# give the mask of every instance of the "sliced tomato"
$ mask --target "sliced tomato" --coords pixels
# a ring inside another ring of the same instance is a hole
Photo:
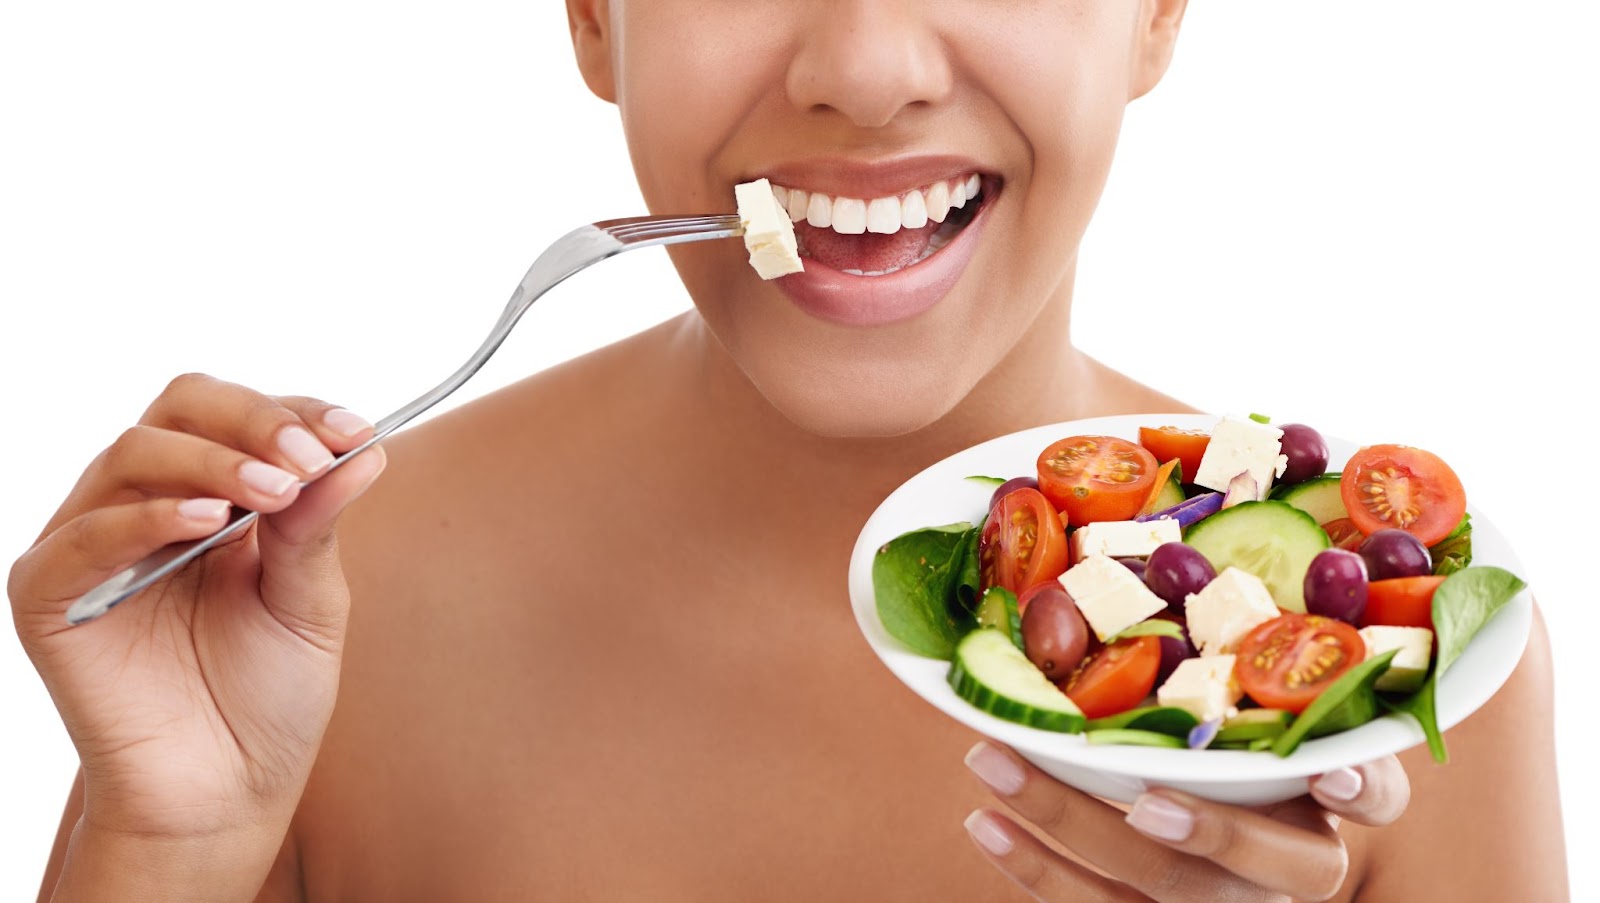
[[[1428,546],[1436,544],[1456,527],[1466,510],[1466,497],[1461,481],[1449,466],[1437,456],[1421,449],[1397,445],[1376,445],[1360,449],[1349,461],[1342,472],[1341,496],[1352,522],[1365,534],[1370,535],[1380,529],[1393,527],[1405,530]]]
[[[1040,490],[1052,504],[1067,514],[1070,523],[1080,526],[1091,522],[1128,520],[1136,515],[1153,486],[1159,465],[1151,453],[1138,445],[1120,438],[1101,436],[1078,436],[1061,440],[1048,447],[1038,458],[1037,467]]]
[[[1323,530],[1328,533],[1333,547],[1356,552],[1367,536],[1358,529],[1349,517],[1334,520],[1322,525]]]
[[[1431,605],[1434,592],[1446,578],[1442,576],[1424,575],[1380,580],[1369,582],[1367,606],[1360,620],[1363,626],[1379,625],[1434,628]]]
[[[1157,637],[1145,636],[1124,640],[1104,647],[1087,658],[1062,685],[1064,692],[1082,711],[1086,718],[1106,717],[1136,707],[1148,697],[1153,689],[1160,662],[1160,643]]]
[[[1240,642],[1235,663],[1235,675],[1243,691],[1261,706],[1299,713],[1340,676],[1365,658],[1366,647],[1357,630],[1345,622],[1315,615],[1288,613],[1254,627]]]
[[[1180,462],[1182,479],[1192,482],[1199,469],[1200,462],[1209,443],[1210,435],[1206,431],[1182,429],[1174,426],[1141,427],[1139,433],[1139,443],[1151,453],[1160,464],[1176,459]]]
[[[1068,544],[1061,519],[1050,503],[1039,491],[1025,487],[1014,490],[1001,498],[992,509],[981,534],[979,550],[981,587],[1001,586],[1019,595],[1029,588],[1060,576],[1067,567]]]

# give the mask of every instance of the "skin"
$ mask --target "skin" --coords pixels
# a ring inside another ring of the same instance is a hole
[[[1562,899],[1566,885],[1552,751],[1548,647],[1541,621],[1513,678],[1480,712],[1450,732],[1452,764],[1436,768],[1420,749],[1362,766],[1354,800],[1333,798],[1336,781],[1269,812],[1235,809],[1160,790],[1126,813],[1054,782],[934,712],[902,688],[861,642],[841,587],[858,526],[887,492],[920,468],[969,444],[1029,425],[1103,414],[1184,410],[1182,403],[1113,372],[1069,345],[1067,327],[1076,250],[1109,168],[1123,105],[1153,87],[1169,60],[1184,4],[1020,0],[995,9],[956,0],[782,4],[569,1],[577,60],[592,90],[619,104],[643,193],[652,210],[716,209],[772,156],[933,150],[970,155],[1005,183],[967,277],[926,316],[865,331],[809,319],[752,276],[734,242],[673,252],[697,311],[508,388],[393,439],[335,474],[303,491],[264,497],[239,479],[248,457],[306,476],[279,442],[297,424],[337,453],[365,435],[320,401],[272,398],[202,377],[181,377],[90,470],[10,576],[17,630],[64,718],[82,759],[40,899],[354,900],[515,899],[783,900],[858,899]],[[182,498],[223,498],[268,512],[260,527],[159,589],[80,629],[61,629],[66,602],[130,560],[221,522],[179,516]],[[1160,839],[1142,819],[1166,802],[1193,814],[1190,831]]]

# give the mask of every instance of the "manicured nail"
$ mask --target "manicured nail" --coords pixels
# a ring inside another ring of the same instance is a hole
[[[302,427],[293,426],[281,429],[278,439],[279,448],[297,467],[307,474],[315,473],[330,465],[334,457],[313,435]]]
[[[347,409],[335,408],[326,412],[322,418],[325,425],[343,437],[351,438],[367,430],[373,429],[373,425],[363,418]]]
[[[1335,800],[1346,801],[1354,800],[1363,790],[1363,779],[1360,773],[1352,768],[1344,767],[1325,774],[1316,781],[1314,788],[1322,794]]]
[[[1008,757],[999,750],[980,740],[969,752],[964,760],[967,765],[978,777],[999,794],[1008,796],[1013,795],[1020,791],[1025,779],[1024,772]]]
[[[293,474],[276,467],[257,460],[249,460],[240,466],[239,474],[242,481],[256,491],[273,496],[278,496],[287,492],[299,480]]]
[[[203,498],[185,500],[179,503],[177,507],[178,513],[184,518],[201,522],[211,522],[222,519],[230,509],[230,504],[227,500]]]
[[[1193,831],[1194,817],[1189,810],[1167,799],[1149,794],[1139,797],[1125,819],[1128,824],[1145,834],[1165,841],[1180,842],[1187,839]]]
[[[981,811],[973,811],[965,821],[964,825],[975,842],[984,849],[996,856],[1004,856],[1013,849],[1013,843],[992,817]]]

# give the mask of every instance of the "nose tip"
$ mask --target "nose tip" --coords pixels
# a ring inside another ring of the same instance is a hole
[[[890,124],[904,109],[936,104],[946,98],[951,90],[952,74],[943,44],[925,9],[925,0],[890,2],[883,0],[853,0],[832,4],[818,4],[819,11],[809,24],[807,37],[792,60],[785,85],[792,104],[804,111],[834,110],[858,127],[876,129]]]

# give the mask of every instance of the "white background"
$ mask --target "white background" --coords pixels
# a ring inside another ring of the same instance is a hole
[[[289,0],[272,4],[7,0],[0,11],[0,379],[7,401],[0,445],[0,561],[25,550],[84,464],[176,373],[200,369],[272,392],[316,393],[376,417],[431,385],[474,347],[534,254],[579,223],[642,212],[613,110],[586,94],[571,62],[562,3],[473,0],[447,4]],[[1555,637],[1558,711],[1578,712],[1600,630],[1586,504],[1592,503],[1595,393],[1591,333],[1597,289],[1596,35],[1600,21],[1593,5],[1346,2],[1336,6],[1234,0],[1195,6],[1167,83],[1130,110],[1118,165],[1084,249],[1074,332],[1088,351],[1207,410],[1264,411],[1361,441],[1399,441],[1440,451],[1521,552]],[[0,640],[0,899],[31,899],[73,767],[73,752],[35,675],[13,640]],[[589,271],[540,303],[492,364],[455,402],[630,333],[688,306],[663,253],[644,252]],[[1600,803],[1576,716],[1557,725],[1570,850],[1597,848],[1584,808]],[[1575,897],[1600,900],[1600,865],[1572,856]]]

